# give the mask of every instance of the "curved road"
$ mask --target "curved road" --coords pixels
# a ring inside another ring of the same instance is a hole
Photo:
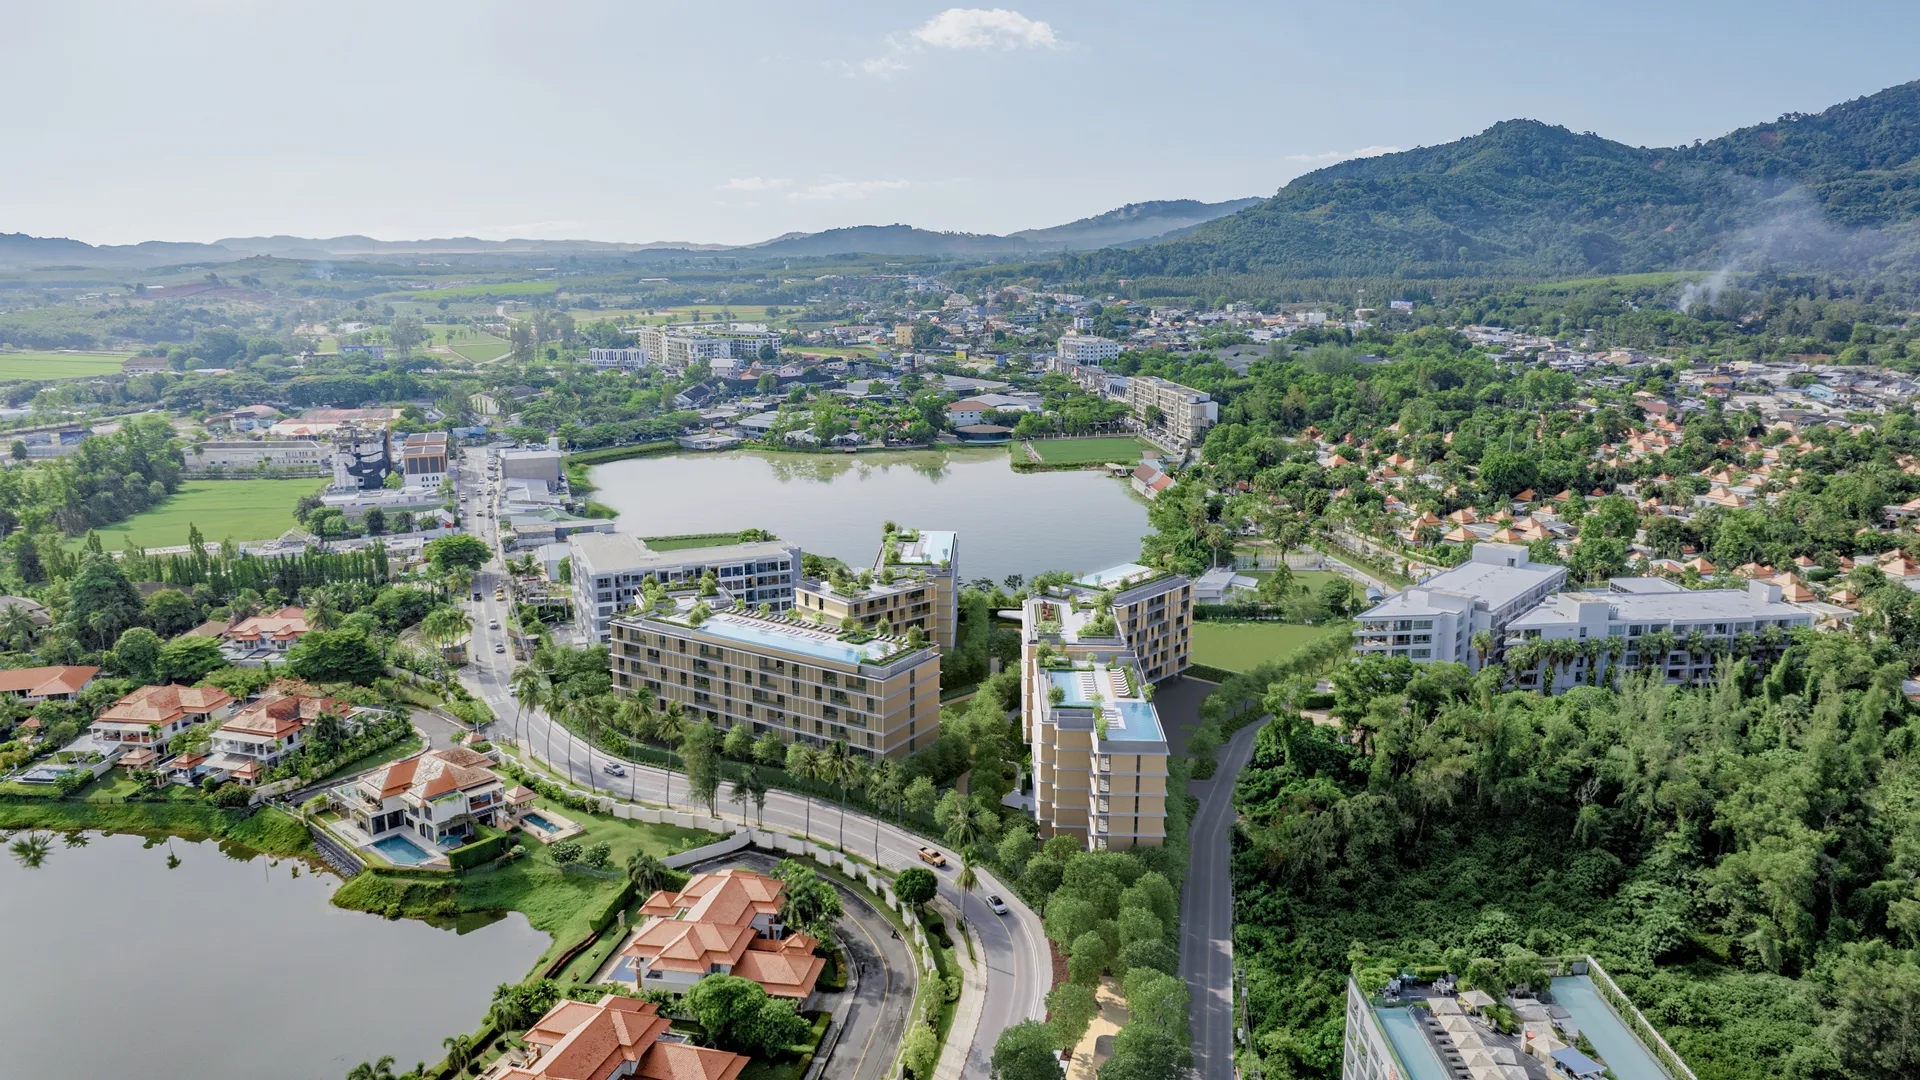
[[[1195,1074],[1199,1080],[1233,1080],[1234,1033],[1232,932],[1231,831],[1235,818],[1232,801],[1236,778],[1250,758],[1258,730],[1265,725],[1263,719],[1238,730],[1222,748],[1213,780],[1191,783],[1189,791],[1201,801],[1190,828],[1191,866],[1182,899],[1180,968],[1190,993],[1190,1016]]]
[[[508,691],[512,654],[493,652],[495,644],[506,644],[505,632],[488,626],[507,615],[508,602],[493,599],[493,589],[507,581],[497,554],[476,576],[473,587],[484,599],[471,606],[474,621],[471,664],[459,671],[461,682],[496,713],[498,724],[514,730],[550,764],[578,784],[630,799],[695,809],[686,799],[684,777],[651,765],[625,761],[590,746],[542,713],[522,712]],[[988,984],[965,1075],[986,1077],[992,1048],[1002,1030],[1024,1020],[1045,1018],[1044,998],[1052,979],[1051,961],[1040,919],[1009,891],[1001,891],[1010,914],[996,917],[985,903],[982,887],[963,894],[957,887],[958,860],[950,857],[948,867],[936,869],[942,895],[960,911],[967,930],[983,948]],[[776,789],[768,792],[764,809],[752,815],[755,821],[779,830],[835,844],[894,870],[921,865],[916,849],[928,842],[921,836],[849,809],[844,812],[844,844],[840,843],[842,815],[838,805]],[[494,520],[482,517],[485,451],[469,450],[462,471],[460,490],[476,494],[466,515],[470,531],[492,545],[497,544]],[[719,799],[722,817],[740,819],[739,804],[732,802],[732,784],[722,784]],[[628,775],[614,778],[601,771],[608,761],[621,765]]]

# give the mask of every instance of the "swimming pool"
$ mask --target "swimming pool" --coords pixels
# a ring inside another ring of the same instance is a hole
[[[383,838],[374,842],[372,847],[389,861],[397,865],[410,866],[424,864],[432,857],[425,850],[405,836],[397,835]]]
[[[1384,1028],[1389,1040],[1408,1072],[1408,1080],[1450,1080],[1451,1075],[1421,1031],[1420,1022],[1407,1007],[1379,1008],[1370,1010]]]
[[[527,813],[521,817],[522,823],[549,835],[559,833],[560,827],[541,816],[535,813]]]
[[[1579,1031],[1589,1038],[1608,1068],[1620,1080],[1668,1080],[1668,1075],[1645,1045],[1632,1032],[1603,997],[1588,975],[1554,977],[1551,982],[1551,990],[1555,1001],[1567,1009]]]

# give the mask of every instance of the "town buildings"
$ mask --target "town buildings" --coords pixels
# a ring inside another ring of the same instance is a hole
[[[823,627],[795,613],[786,616],[753,614],[752,609],[729,608],[732,602],[723,589],[718,596],[702,598],[687,592],[665,598],[658,606],[611,618],[612,674],[616,692],[629,693],[643,687],[663,702],[682,702],[688,713],[725,729],[747,724],[756,736],[772,731],[784,740],[820,747],[838,741],[865,758],[900,757],[930,743],[939,729],[939,652],[931,647],[914,648],[900,638]]]
[[[770,995],[805,1002],[812,995],[826,961],[812,953],[818,942],[804,933],[788,933],[779,917],[786,886],[781,880],[746,869],[734,868],[693,875],[680,892],[655,891],[639,909],[640,923],[623,950],[637,991],[660,990],[683,994],[708,974],[726,974],[758,982]]]
[[[191,473],[257,470],[263,469],[293,471],[315,475],[324,474],[331,467],[331,455],[327,447],[312,440],[243,440],[194,443],[182,448],[186,470]]]
[[[198,724],[227,718],[234,711],[235,699],[219,687],[145,686],[128,694],[94,718],[89,733],[96,747],[105,751],[117,745],[127,750],[119,763],[129,768],[151,767],[164,755],[168,741]]]
[[[1119,342],[1107,338],[1074,332],[1061,335],[1056,342],[1056,356],[1061,365],[1098,366],[1119,356],[1121,349]]]
[[[648,351],[643,348],[605,348],[595,347],[588,350],[588,363],[596,367],[633,369],[646,366],[648,360]]]
[[[798,547],[775,541],[768,541],[654,551],[643,540],[622,534],[592,532],[568,536],[576,625],[595,642],[609,640],[611,616],[631,606],[648,577],[666,585],[696,582],[710,572],[722,588],[752,605],[767,604],[772,612],[783,612],[793,605],[795,587],[800,578],[801,553]]]
[[[779,350],[780,336],[760,323],[712,323],[694,325],[642,326],[635,332],[639,346],[646,354],[646,363],[673,371],[680,371],[694,364],[726,359],[748,361],[762,359],[764,349]]]
[[[438,491],[447,479],[449,470],[449,452],[448,435],[444,432],[417,432],[406,435],[400,447],[400,469],[405,487]]]
[[[1168,742],[1151,698],[1151,685],[1186,669],[1191,627],[1192,586],[1186,577],[1129,564],[1037,592],[1022,608],[1021,688],[1023,735],[1032,748],[1034,814],[1042,837],[1071,834],[1094,850],[1164,844]]]
[[[1485,630],[1498,650],[1509,623],[1563,585],[1567,577],[1566,567],[1533,562],[1522,544],[1476,543],[1467,562],[1429,578],[1362,613],[1352,642],[1355,657],[1374,655],[1400,656],[1418,662],[1457,662],[1477,670],[1486,659],[1471,646],[1475,635]]]
[[[1208,394],[1154,376],[1134,375],[1127,379],[1127,401],[1134,418],[1151,429],[1161,430],[1184,447],[1203,441],[1207,429],[1218,419],[1218,405]]]

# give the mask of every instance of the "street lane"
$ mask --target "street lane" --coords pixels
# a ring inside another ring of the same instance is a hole
[[[1235,819],[1232,800],[1236,778],[1249,761],[1261,721],[1239,729],[1221,749],[1214,779],[1189,784],[1189,790],[1201,803],[1190,828],[1191,848],[1190,870],[1182,898],[1180,971],[1188,985],[1195,1074],[1199,1080],[1233,1080],[1234,1020],[1232,993],[1233,963],[1232,947],[1233,905],[1231,874],[1231,829]]]

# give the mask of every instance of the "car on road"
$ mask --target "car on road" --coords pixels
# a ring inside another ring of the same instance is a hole
[[[1008,912],[1008,907],[1002,898],[997,895],[989,894],[986,898],[986,902],[989,908],[997,915],[1006,915]]]
[[[626,772],[625,767],[615,762],[609,761],[603,764],[602,771],[608,775],[613,776],[625,776]]]
[[[488,629],[493,630],[500,630],[500,625],[498,619],[491,619],[488,624]]]
[[[505,647],[504,643],[495,643],[493,650],[496,653],[505,653]]]
[[[483,599],[483,594],[479,591],[475,591],[472,596],[472,600],[475,602],[481,602]]]
[[[926,846],[922,846],[917,849],[918,857],[923,861],[937,867],[944,867],[947,862],[946,857],[939,850]]]

